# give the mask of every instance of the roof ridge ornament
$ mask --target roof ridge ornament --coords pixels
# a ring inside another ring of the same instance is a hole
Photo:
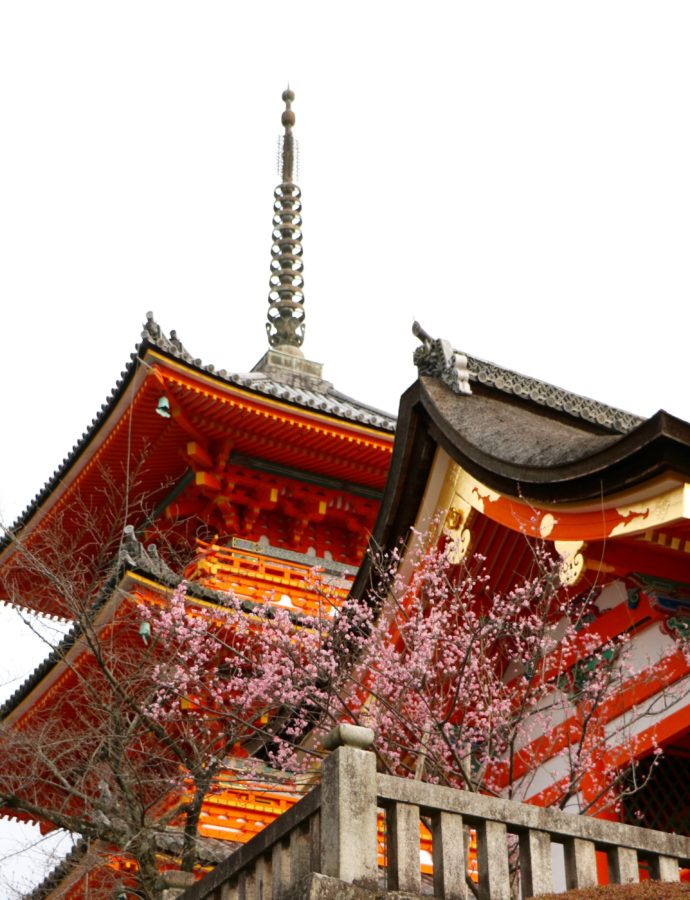
[[[300,348],[304,340],[305,322],[303,282],[301,195],[300,188],[294,183],[297,149],[292,130],[296,120],[291,105],[296,95],[288,87],[281,96],[286,105],[281,118],[285,131],[280,140],[279,173],[282,181],[274,190],[274,209],[271,253],[272,257],[266,330],[270,347],[300,358],[303,354]]]
[[[426,375],[438,377],[456,393],[463,394],[471,394],[470,379],[467,356],[453,350],[452,346],[448,341],[441,339],[433,339],[418,322],[414,321],[412,329],[414,335],[422,342],[422,346],[415,349],[413,359],[420,375]]]
[[[201,366],[201,360],[193,357],[187,350],[178,337],[176,330],[171,330],[168,338],[156,320],[152,311],[146,312],[146,320],[141,334],[142,340],[146,340],[154,344],[160,349],[173,355],[189,363],[197,366]]]
[[[644,422],[643,418],[584,396],[573,393],[544,381],[512,371],[453,349],[448,341],[433,339],[415,320],[412,331],[424,345],[414,351],[414,362],[420,374],[439,378],[456,393],[471,394],[470,382],[521,398],[551,410],[562,413],[616,433],[625,434],[640,426]]]

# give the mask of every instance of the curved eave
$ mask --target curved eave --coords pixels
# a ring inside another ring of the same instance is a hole
[[[369,407],[362,407],[366,421],[361,422],[333,411],[321,412],[315,409],[312,401],[301,403],[292,397],[288,400],[277,398],[267,391],[236,384],[232,376],[215,372],[212,368],[191,363],[145,339],[138,346],[109,396],[79,440],[43,487],[11,526],[10,532],[16,535],[34,523],[37,515],[41,514],[57,495],[61,495],[125,412],[117,408],[128,402],[126,395],[131,388],[135,395],[141,386],[133,380],[144,381],[152,357],[164,362],[196,379],[215,385],[218,389],[253,398],[260,402],[299,411],[306,420],[316,419],[340,424],[343,429],[367,436],[376,436],[388,444],[393,440],[390,428],[370,425]],[[8,535],[0,539],[0,559],[11,542]],[[161,432],[167,420],[161,418],[159,422]],[[340,403],[336,408],[342,412],[346,407]]]
[[[81,637],[83,631],[78,624],[74,624],[59,642],[36,668],[24,680],[0,707],[0,721],[4,722],[21,715],[33,700],[34,692],[39,692],[51,683],[63,666],[68,655],[73,652]],[[93,607],[92,614],[97,616],[107,604],[122,581],[127,576],[127,571],[123,569],[111,578],[104,586]]]
[[[434,442],[443,448],[456,462],[484,484],[505,495],[550,504],[584,502],[622,493],[670,472],[682,477],[690,477],[690,424],[661,410],[628,433],[618,437],[598,452],[590,453],[563,464],[533,466],[516,464],[510,460],[492,456],[467,440],[442,414],[421,378],[403,397],[401,404],[401,417],[405,406],[411,417],[422,419]],[[471,394],[457,400],[469,406],[473,401]]]
[[[80,865],[84,863],[88,854],[93,848],[86,839],[81,838],[70,850],[66,856],[56,866],[30,893],[26,894],[24,900],[48,900],[52,894],[60,888],[67,889],[80,874]]]
[[[425,378],[420,378],[401,397],[396,437],[389,475],[372,540],[373,547],[387,549],[406,539],[420,507],[436,451],[439,446],[461,467],[486,486],[506,496],[549,506],[553,505],[602,501],[607,497],[619,496],[670,473],[678,479],[690,479],[690,424],[662,410],[625,435],[617,436],[603,449],[561,465],[525,466],[492,456],[471,442],[447,421],[425,385]],[[360,597],[366,589],[371,575],[370,565],[365,561],[353,586],[353,594]],[[471,405],[474,398],[470,395],[456,398],[458,403]]]
[[[59,488],[86,453],[88,449],[125,393],[137,370],[137,363],[147,346],[143,343],[139,352],[132,353],[130,361],[121,375],[107,399],[80,438],[49,479],[13,523],[9,531],[16,535],[25,528],[55,490]],[[10,539],[7,535],[0,540],[0,554],[10,543]]]
[[[156,570],[143,560],[137,563],[121,562],[117,571],[103,587],[91,610],[91,614],[101,627],[115,614],[121,598],[130,595],[136,589],[163,596],[172,592],[180,580],[166,571]],[[55,647],[0,706],[0,722],[13,720],[22,716],[33,704],[38,696],[51,685],[60,672],[70,654],[78,654],[76,649],[82,635],[80,624],[74,624]],[[192,581],[186,584],[188,598],[199,606],[211,608],[226,605],[228,594]],[[261,603],[246,599],[241,602],[241,610],[251,615]],[[303,620],[302,614],[297,611],[291,614],[292,622],[299,625]]]
[[[83,630],[76,622],[44,659],[0,706],[0,721],[7,721],[21,716],[34,702],[37,695],[49,687],[71,654],[76,654]],[[153,571],[144,564],[137,565],[121,562],[117,570],[104,585],[89,614],[98,619],[99,627],[106,623],[114,615],[119,604],[117,598],[125,596],[135,585],[143,585],[158,593],[169,593],[175,586],[167,574]],[[218,597],[215,592],[201,590],[193,584],[190,590],[191,596],[198,596],[209,602]],[[117,602],[111,603],[115,596]]]

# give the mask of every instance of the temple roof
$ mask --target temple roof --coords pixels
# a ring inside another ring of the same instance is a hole
[[[427,374],[437,377],[458,394],[468,394],[484,387],[527,402],[552,413],[562,413],[570,419],[596,426],[600,429],[619,434],[627,433],[644,422],[644,418],[561,388],[544,381],[505,368],[452,348],[449,342],[441,339],[433,339],[416,321],[413,326],[413,332],[423,344],[415,350],[414,359],[421,375]]]
[[[423,342],[414,354],[420,377],[401,398],[393,459],[374,535],[376,545],[386,548],[405,538],[420,508],[437,448],[441,448],[462,469],[487,488],[528,505],[562,508],[574,504],[591,509],[602,503],[621,505],[661,486],[690,479],[690,424],[661,410],[648,420],[475,358],[454,349],[447,341],[433,339],[415,322],[414,332]],[[360,593],[368,576],[366,564],[358,576],[354,591]]]
[[[502,396],[474,394],[469,398],[456,396],[442,381],[422,375],[422,384],[431,401],[451,430],[462,440],[482,453],[504,462],[527,467],[540,467],[565,464],[600,451],[616,442],[620,436],[613,434],[596,434],[578,422],[567,422],[545,415],[543,410],[524,407],[508,402]]]
[[[51,493],[65,478],[76,461],[94,439],[125,393],[140,363],[150,351],[156,351],[183,363],[191,372],[210,376],[222,384],[233,385],[260,395],[271,397],[296,407],[317,412],[341,420],[391,433],[395,430],[395,417],[341,393],[321,377],[321,366],[303,359],[293,361],[285,354],[271,349],[250,373],[229,373],[192,356],[182,344],[174,330],[167,336],[155,320],[152,313],[148,313],[140,341],[110,394],[90,424],[48,481],[12,525],[11,531],[16,532],[26,524]],[[9,538],[0,539],[0,550],[7,546]]]
[[[533,497],[548,502],[579,501],[624,490],[670,470],[690,475],[690,424],[662,411],[645,419],[453,350],[447,342],[432,339],[417,324],[414,331],[424,344],[414,354],[420,377],[401,402],[401,421],[412,413],[428,420],[428,429],[457,461],[489,486],[513,496]]]
[[[200,359],[192,357],[177,337],[176,332],[171,330],[170,338],[166,337],[154,319],[152,313],[148,313],[141,344],[137,348],[139,357],[144,344],[149,344],[201,371],[205,371],[226,382],[339,418],[391,432],[395,429],[395,417],[365,403],[353,399],[335,389],[332,384],[321,377],[321,365],[274,350],[267,353],[250,373],[229,373],[224,369],[217,370],[213,365],[204,365]]]
[[[535,378],[518,373],[472,356],[466,355],[467,365],[470,375],[470,381],[534,403],[555,412],[561,412],[576,419],[619,433],[626,433],[642,423],[643,418],[587,397],[571,392]]]
[[[669,472],[690,475],[690,424],[661,411],[625,433],[597,430],[588,422],[577,416],[562,416],[561,411],[517,402],[513,395],[494,389],[459,396],[437,379],[422,376],[411,394],[405,395],[403,405],[417,403],[429,418],[431,431],[452,457],[486,485],[512,496],[537,499],[547,503],[586,501],[621,492]]]

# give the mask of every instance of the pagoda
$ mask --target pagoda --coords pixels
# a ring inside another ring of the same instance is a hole
[[[186,349],[174,330],[167,335],[148,312],[141,340],[112,392],[73,450],[7,533],[0,545],[0,599],[57,620],[74,620],[76,606],[93,608],[100,634],[110,634],[126,648],[123,597],[140,604],[162,604],[182,575],[196,601],[211,606],[228,590],[247,604],[278,604],[298,613],[310,611],[319,601],[309,572],[316,566],[330,578],[337,596],[345,596],[361,561],[376,520],[392,452],[395,418],[343,394],[323,377],[322,365],[304,357],[305,314],[300,190],[295,180],[294,92],[284,91],[279,183],[275,190],[267,324],[268,349],[250,373],[238,373],[204,364]],[[21,733],[45,721],[48,726],[78,736],[80,711],[62,699],[94,677],[85,630],[77,625],[2,707],[3,728]],[[294,786],[259,787],[233,772],[204,800],[197,831],[204,844],[200,857],[210,865],[248,839],[296,801]],[[121,848],[87,838],[31,896],[35,898],[97,896],[120,883],[124,898],[134,883],[134,863]],[[34,804],[5,803],[0,813],[11,819],[37,822],[44,833],[65,824],[59,791],[46,781],[35,788]],[[174,827],[160,845],[160,869],[174,869],[179,863]],[[55,819],[39,812],[54,803]]]

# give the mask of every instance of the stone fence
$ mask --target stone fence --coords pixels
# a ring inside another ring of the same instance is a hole
[[[275,900],[305,898],[361,900],[390,891],[432,895],[445,900],[464,900],[477,894],[480,900],[511,900],[509,858],[512,845],[519,860],[521,892],[524,898],[553,890],[551,843],[563,845],[566,887],[587,887],[597,884],[596,850],[607,853],[611,883],[638,882],[640,862],[646,863],[652,877],[664,881],[679,881],[679,867],[690,867],[690,838],[551,810],[376,773],[372,731],[343,724],[331,734],[326,748],[334,750],[323,763],[322,784],[182,895],[180,900]],[[431,830],[433,875],[423,886],[420,862],[420,816]],[[467,826],[475,831],[478,877],[473,889],[467,885]],[[386,821],[385,868],[380,868],[376,810],[383,809]]]

